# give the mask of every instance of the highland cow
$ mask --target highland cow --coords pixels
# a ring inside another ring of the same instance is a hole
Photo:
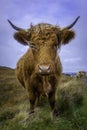
[[[77,71],[76,77],[77,79],[84,78],[86,76],[86,72],[84,71],[79,71],[78,73]]]
[[[18,80],[27,91],[29,99],[30,105],[30,113],[33,113],[36,100],[40,100],[39,99],[41,95],[46,95],[48,99],[48,101],[50,105],[53,116],[57,115],[56,114],[55,105],[55,96],[60,79],[62,71],[62,67],[60,59],[57,52],[61,45],[64,45],[70,42],[75,36],[75,32],[72,30],[71,29],[75,24],[79,18],[78,16],[75,21],[73,23],[66,27],[62,29],[58,26],[54,26],[50,24],[45,23],[41,23],[35,26],[31,25],[29,29],[26,30],[18,27],[16,26],[9,20],[8,21],[10,24],[17,32],[14,33],[14,38],[19,42],[24,45],[28,45],[30,47],[28,51],[21,57],[17,64],[16,72]]]

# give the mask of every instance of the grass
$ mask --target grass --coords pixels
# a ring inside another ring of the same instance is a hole
[[[15,72],[14,70],[9,68],[1,67],[0,70],[0,130],[87,130],[87,83],[85,82],[87,78],[79,80],[69,76],[63,75],[62,76],[60,84],[60,86],[58,89],[56,99],[56,108],[59,112],[59,116],[57,117],[53,120],[51,120],[50,115],[50,107],[47,101],[43,101],[46,99],[43,99],[42,102],[44,102],[44,106],[39,108],[39,107],[35,109],[35,114],[29,116],[27,111],[29,106],[29,105],[25,90],[24,89],[18,82],[15,77]]]
[[[87,86],[84,82],[80,80],[73,79],[63,84],[61,84],[61,85],[58,89],[57,96],[58,94],[57,103],[58,101],[57,106],[61,113],[62,112],[63,114],[64,110],[66,112],[70,112],[70,114],[72,110],[77,106],[80,107],[78,106],[82,105],[85,94],[85,93]]]

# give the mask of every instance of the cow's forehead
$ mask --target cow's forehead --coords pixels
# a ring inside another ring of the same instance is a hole
[[[38,24],[34,26],[33,27],[33,28],[35,31],[47,29],[53,28],[54,26],[50,24],[45,23],[41,23],[39,24]],[[31,27],[32,29],[32,26]]]
[[[31,37],[31,41],[36,42],[34,43],[39,43],[37,42],[41,43],[45,42],[43,43],[47,42],[51,42],[52,40],[52,42],[57,40],[57,36],[56,33],[51,33],[50,31],[46,31],[46,32],[43,33],[45,34],[41,33],[33,33]]]
[[[50,40],[51,41],[56,39],[57,31],[58,33],[58,28],[55,26],[53,26],[49,24],[39,24],[37,25],[32,27],[31,30],[31,40],[35,42],[45,41]]]
[[[54,26],[50,24],[45,23],[41,23],[34,26],[30,26],[32,27],[30,29],[32,33],[38,33],[38,34],[42,32],[42,33],[46,33],[47,31],[51,32],[49,31],[53,32],[54,30],[54,32],[58,31],[59,27],[58,26]]]

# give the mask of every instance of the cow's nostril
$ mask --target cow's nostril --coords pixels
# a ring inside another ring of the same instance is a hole
[[[49,73],[50,71],[50,65],[40,65],[38,66],[39,68],[39,72],[45,73]]]

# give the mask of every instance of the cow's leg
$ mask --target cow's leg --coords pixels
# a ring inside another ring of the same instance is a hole
[[[36,95],[32,92],[29,92],[29,99],[30,105],[29,114],[35,113],[34,112],[34,108],[36,99]]]
[[[36,94],[34,92],[33,87],[30,83],[28,79],[25,83],[26,83],[26,92],[29,99],[30,106],[29,109],[29,114],[34,113],[34,107],[36,99]]]
[[[36,105],[36,107],[39,107],[40,105],[40,95],[41,94],[37,93]]]
[[[54,111],[55,105],[55,93],[54,92],[50,92],[48,95],[48,100],[52,111],[53,109]]]
[[[52,90],[48,95],[48,100],[51,108],[51,112],[52,120],[56,115],[57,117],[58,113],[55,108],[55,91],[52,92]]]

